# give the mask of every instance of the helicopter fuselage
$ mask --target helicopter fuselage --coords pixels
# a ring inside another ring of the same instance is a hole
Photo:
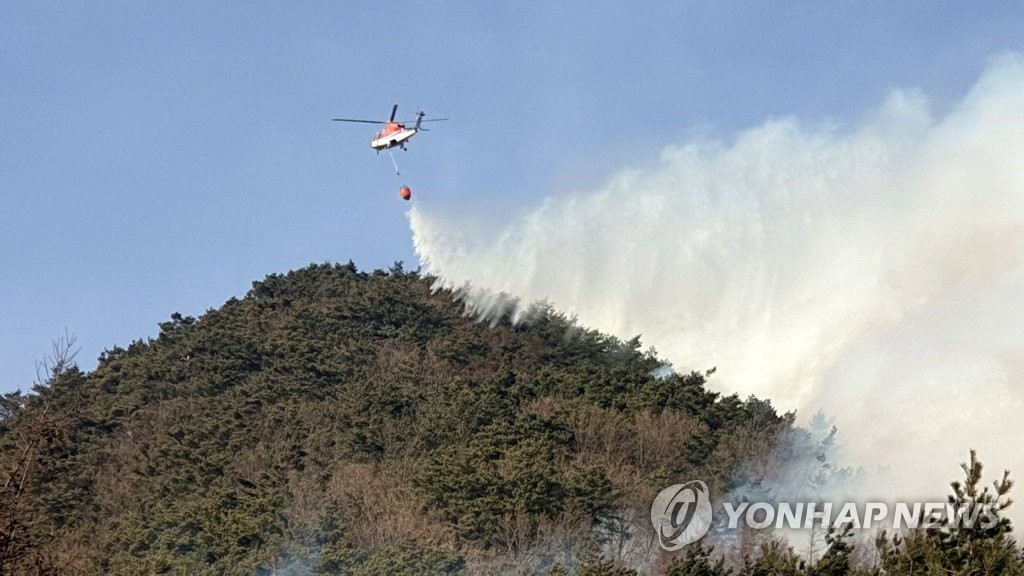
[[[389,122],[384,129],[377,133],[371,143],[371,147],[378,151],[392,148],[397,146],[404,148],[405,141],[407,141],[419,131],[415,128],[406,128],[404,124],[399,123]]]

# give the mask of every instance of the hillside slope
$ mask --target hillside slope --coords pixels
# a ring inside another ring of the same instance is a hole
[[[91,374],[63,365],[32,395],[6,395],[0,415],[0,442],[6,482],[0,521],[0,547],[7,570],[36,572],[240,574],[273,573],[431,573],[530,561],[540,567],[630,545],[656,549],[647,516],[653,496],[667,484],[700,477],[721,495],[740,469],[772,452],[793,421],[761,400],[721,397],[705,389],[703,374],[659,376],[662,362],[635,339],[625,342],[585,329],[548,310],[521,324],[474,322],[449,292],[432,292],[430,279],[400,269],[362,273],[351,264],[312,266],[254,283],[249,293],[195,319],[174,314],[154,339],[106,351]]]

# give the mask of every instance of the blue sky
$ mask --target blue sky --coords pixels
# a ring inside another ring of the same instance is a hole
[[[386,267],[398,259],[417,266],[399,186],[409,184],[417,201],[441,211],[503,216],[530,208],[546,198],[599,185],[623,167],[653,162],[664,147],[706,132],[723,138],[773,117],[792,116],[811,122],[850,122],[875,107],[894,87],[920,88],[940,111],[963,96],[992,57],[1008,50],[1024,51],[1024,10],[1010,1],[980,7],[954,2],[394,2],[55,2],[7,0],[0,10],[0,392],[31,386],[36,364],[65,329],[78,336],[80,366],[91,370],[101,350],[151,336],[173,312],[197,315],[247,291],[252,281],[317,262],[353,260],[362,269]],[[386,155],[376,156],[368,146],[373,126],[333,124],[330,117],[385,117],[396,102],[405,117],[421,106],[431,115],[450,117],[397,155],[404,174],[396,177]]]

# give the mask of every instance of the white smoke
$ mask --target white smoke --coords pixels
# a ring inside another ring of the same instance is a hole
[[[1024,451],[1016,447],[1024,430],[1024,94],[1024,59],[1015,54],[996,58],[962,102],[936,119],[924,95],[900,90],[854,127],[810,125],[792,119],[774,120],[738,135],[733,142],[697,141],[665,149],[656,169],[622,171],[599,190],[551,197],[525,217],[488,230],[414,206],[409,214],[421,266],[445,287],[467,288],[468,303],[483,312],[508,301],[486,295],[503,291],[525,302],[544,299],[587,326],[628,338],[638,334],[679,370],[718,368],[710,384],[723,391],[753,394],[808,416],[820,409],[836,420],[848,465],[887,466],[897,482],[884,497],[943,496],[974,446],[993,479],[1006,467],[1018,478],[1024,476]],[[1012,515],[1019,531],[1024,517],[1019,505]]]

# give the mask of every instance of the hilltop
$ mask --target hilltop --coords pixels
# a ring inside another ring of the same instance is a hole
[[[0,516],[0,571],[87,574],[187,573],[192,574],[412,574],[507,570],[616,572],[611,560],[645,557],[664,569],[670,558],[660,553],[648,518],[652,499],[666,485],[694,478],[704,479],[719,499],[737,483],[764,475],[789,450],[814,450],[814,439],[794,433],[793,414],[778,414],[767,400],[720,395],[706,388],[706,373],[672,374],[653,350],[642,350],[639,338],[624,341],[585,328],[547,308],[514,325],[507,317],[486,325],[471,318],[451,292],[433,290],[432,280],[396,265],[387,271],[361,272],[352,263],[315,265],[255,282],[248,293],[196,318],[173,314],[155,338],[104,351],[95,370],[85,374],[58,353],[48,379],[28,394],[6,394],[0,407],[0,458],[4,495]]]

